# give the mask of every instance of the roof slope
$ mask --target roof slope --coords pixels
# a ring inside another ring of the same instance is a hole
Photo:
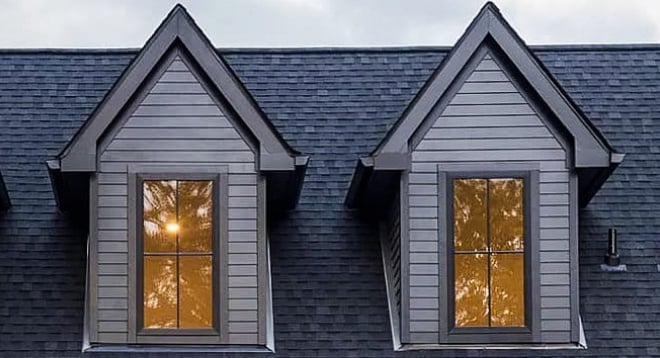
[[[278,357],[339,356],[381,357],[444,356],[467,355],[471,352],[393,353],[380,255],[376,230],[342,205],[356,159],[373,149],[446,53],[446,49],[431,48],[379,50],[225,50],[221,52],[283,136],[293,147],[312,157],[298,207],[271,228],[276,347]],[[57,155],[132,58],[136,51],[0,51],[0,168],[11,194],[13,207],[0,220],[0,350],[15,355],[27,351],[78,357],[81,346],[85,247],[84,230],[75,228],[66,218],[57,213],[44,161]],[[660,78],[660,47],[570,47],[541,47],[534,52],[614,146],[629,155],[581,215],[581,305],[589,349],[584,351],[534,351],[537,355],[628,356],[660,356],[660,275],[658,271],[660,222],[656,219],[660,197]],[[630,271],[624,273],[602,273],[599,268],[606,245],[606,231],[612,225],[619,230],[622,259]],[[488,356],[528,356],[530,351],[491,351]]]

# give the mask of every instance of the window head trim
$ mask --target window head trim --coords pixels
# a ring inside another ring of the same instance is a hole
[[[446,299],[445,307],[441,307],[440,315],[441,333],[441,341],[452,344],[491,343],[530,343],[540,341],[540,284],[539,235],[539,163],[528,162],[492,163],[459,163],[438,165],[439,188],[442,193],[438,196],[446,199],[439,201],[439,213],[445,217],[446,224],[439,237],[445,237],[444,245],[439,245],[441,272],[445,272],[446,285],[439,285],[439,297]],[[454,292],[453,191],[453,180],[464,178],[505,178],[517,177],[523,178],[524,188],[524,237],[525,307],[525,327],[454,327]]]

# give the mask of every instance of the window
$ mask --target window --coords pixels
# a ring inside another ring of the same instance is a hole
[[[216,313],[214,293],[218,275],[214,259],[217,254],[216,242],[217,222],[215,195],[217,184],[211,180],[143,180],[142,185],[142,228],[141,253],[142,283],[141,318],[141,328],[148,330],[170,330],[213,329],[216,325]]]
[[[509,174],[500,176],[454,175],[449,182],[450,245],[449,272],[448,281],[451,287],[449,303],[450,311],[449,321],[452,333],[512,331],[519,332],[529,326],[528,308],[530,296],[527,285],[529,264],[527,242],[529,217],[528,183],[526,174],[514,175]]]

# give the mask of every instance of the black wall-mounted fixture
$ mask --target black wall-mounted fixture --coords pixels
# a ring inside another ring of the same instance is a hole
[[[620,265],[620,258],[618,253],[617,234],[617,230],[613,228],[608,229],[608,250],[605,256],[605,264],[611,266],[616,266]]]

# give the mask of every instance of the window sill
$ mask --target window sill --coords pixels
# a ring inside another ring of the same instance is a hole
[[[394,350],[397,351],[407,351],[430,350],[548,350],[571,349],[587,349],[586,346],[576,343],[570,343],[568,344],[405,344]]]
[[[138,336],[201,336],[219,336],[218,330],[213,329],[143,329],[138,332]]]
[[[504,327],[492,328],[470,327],[465,327],[461,328],[452,328],[447,336],[446,344],[453,345],[479,345],[483,346],[500,345],[531,345],[539,341],[534,339],[532,332],[528,327]]]
[[[105,344],[101,345],[92,345],[83,349],[82,353],[160,353],[273,353],[275,351],[265,346],[224,345],[220,346],[176,345],[122,345]]]

